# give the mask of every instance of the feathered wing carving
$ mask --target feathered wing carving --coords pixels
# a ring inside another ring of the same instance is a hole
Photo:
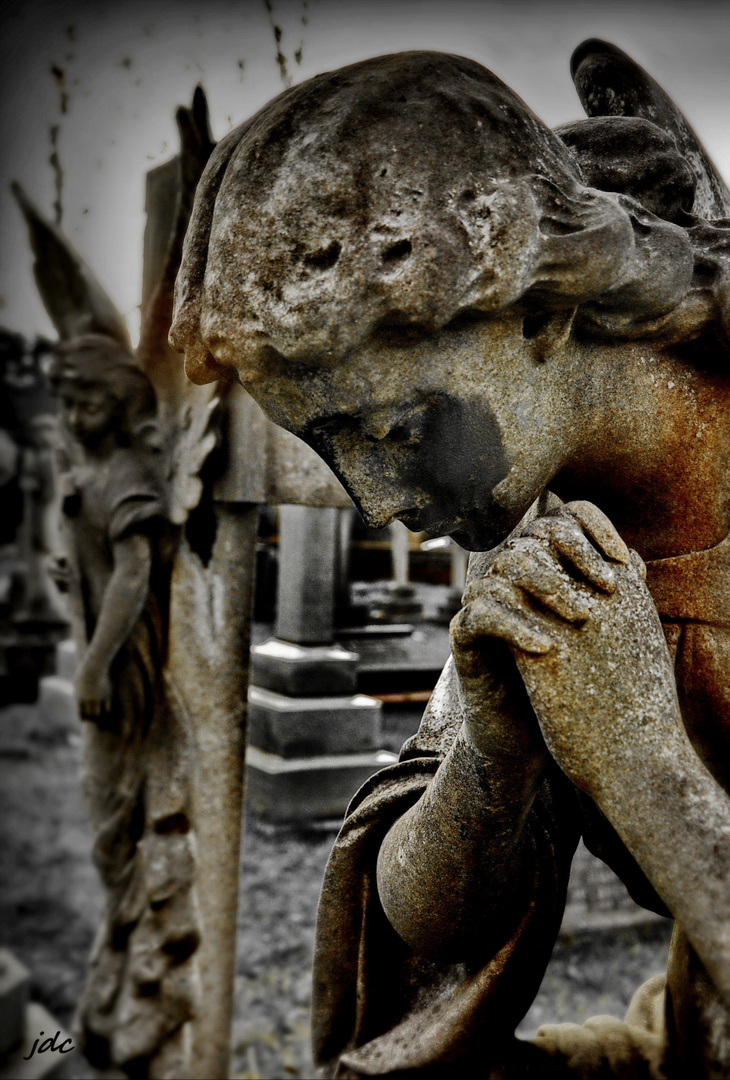
[[[197,184],[215,145],[210,132],[207,103],[202,87],[197,86],[191,107],[179,107],[176,116],[180,140],[180,152],[177,158],[176,206],[161,273],[143,309],[139,344],[137,352],[138,359],[154,386],[161,404],[162,412],[171,414],[169,419],[174,422],[176,412],[188,402],[206,402],[210,395],[199,395],[185,377],[180,357],[167,341],[172,319],[174,286],[181,260],[183,243],[191,213]]]
[[[180,357],[167,341],[172,315],[175,278],[180,264],[183,242],[193,204],[196,186],[215,144],[210,132],[207,102],[202,87],[196,87],[191,106],[178,108],[176,116],[181,146],[177,160],[176,206],[161,273],[143,310],[139,345],[134,351],[124,319],[86,262],[58,227],[51,223],[38,209],[17,182],[11,186],[28,225],[30,242],[35,257],[34,274],[41,298],[62,342],[93,333],[110,337],[136,358],[153,385],[158,401],[158,448],[165,451],[171,522],[181,526],[199,501],[203,485],[198,475],[216,440],[211,424],[215,402],[216,386],[196,387],[186,380]]]
[[[187,403],[178,416],[178,422],[170,455],[169,488],[169,520],[176,525],[184,525],[191,511],[198,506],[203,490],[203,482],[200,475],[202,467],[217,441],[216,433],[212,428],[213,416],[219,401],[205,394],[200,396],[209,400]]]
[[[696,135],[677,106],[655,80],[618,47],[597,39],[590,39],[581,44],[575,51],[571,60],[571,73],[582,104],[589,117],[617,116],[643,118],[673,137],[680,154],[687,160],[695,176],[697,184],[692,212],[697,216],[711,220],[730,216],[730,192]]]
[[[61,339],[68,340],[90,333],[108,335],[131,352],[132,348],[127,328],[122,316],[87,264],[59,229],[41,214],[18,183],[12,183],[12,190],[20,206],[28,226],[31,247],[35,257],[34,274],[37,286],[47,312]]]
[[[215,145],[210,132],[207,102],[202,88],[197,86],[191,107],[179,107],[176,116],[180,139],[180,151],[176,160],[177,176],[175,210],[161,271],[143,310],[137,359],[155,388],[159,404],[158,420],[167,453],[170,521],[181,526],[199,502],[203,488],[199,472],[217,440],[211,425],[217,402],[215,384],[202,388],[194,386],[186,379],[180,357],[169,343],[168,338],[172,317],[175,280],[180,264],[184,239],[191,213],[197,184]]]

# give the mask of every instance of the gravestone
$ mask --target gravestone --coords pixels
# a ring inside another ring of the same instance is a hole
[[[249,805],[262,817],[278,822],[329,819],[340,817],[355,792],[370,775],[394,759],[382,746],[382,706],[378,700],[356,692],[358,655],[334,642],[334,622],[338,580],[338,544],[340,537],[339,509],[285,506],[281,508],[276,636],[252,649],[252,681],[249,690],[250,732],[247,756]]]

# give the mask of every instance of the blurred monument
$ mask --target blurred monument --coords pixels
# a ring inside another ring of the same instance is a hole
[[[56,425],[56,405],[47,388],[42,364],[50,357],[51,343],[40,338],[31,344],[18,334],[0,328],[0,505],[3,511],[0,526],[0,702],[31,701],[37,697],[39,679],[51,672],[56,644],[67,631],[67,623],[44,563],[54,545],[55,516],[52,459],[53,438]]]

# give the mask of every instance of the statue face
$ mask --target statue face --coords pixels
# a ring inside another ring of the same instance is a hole
[[[95,387],[72,386],[66,381],[59,393],[63,422],[82,446],[92,450],[103,437],[117,426],[120,406],[114,395],[101,386]]]
[[[243,384],[273,421],[289,429],[313,447],[337,474],[371,526],[380,528],[396,517],[410,528],[436,535],[450,534],[467,549],[485,549],[505,537],[564,461],[576,429],[566,405],[566,381],[560,375],[560,356],[546,362],[534,339],[523,337],[523,317],[510,311],[494,318],[455,321],[439,333],[421,337],[415,328],[393,326],[379,329],[365,345],[343,360],[318,367],[288,360],[271,350],[237,363]]]

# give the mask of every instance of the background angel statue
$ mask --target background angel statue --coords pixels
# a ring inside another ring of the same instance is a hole
[[[93,856],[106,890],[106,904],[77,1018],[77,1040],[89,1060],[101,1069],[113,1064],[136,1076],[175,1077],[189,1075],[189,1025],[196,1013],[200,989],[196,961],[202,931],[195,879],[196,857],[191,734],[183,702],[168,669],[172,569],[184,523],[203,491],[198,473],[216,438],[208,429],[211,395],[193,396],[185,387],[166,343],[174,278],[195,184],[212,147],[204,97],[198,89],[191,109],[178,110],[182,147],[179,163],[178,200],[163,273],[145,308],[139,349],[133,353],[122,318],[64,237],[34,209],[20,189],[15,189],[29,225],[40,292],[62,336],[49,370],[49,381],[60,401],[62,429],[58,480],[66,552],[54,559],[54,577],[70,597],[79,657],[75,686],[80,714],[85,723],[85,790],[94,836]]]

